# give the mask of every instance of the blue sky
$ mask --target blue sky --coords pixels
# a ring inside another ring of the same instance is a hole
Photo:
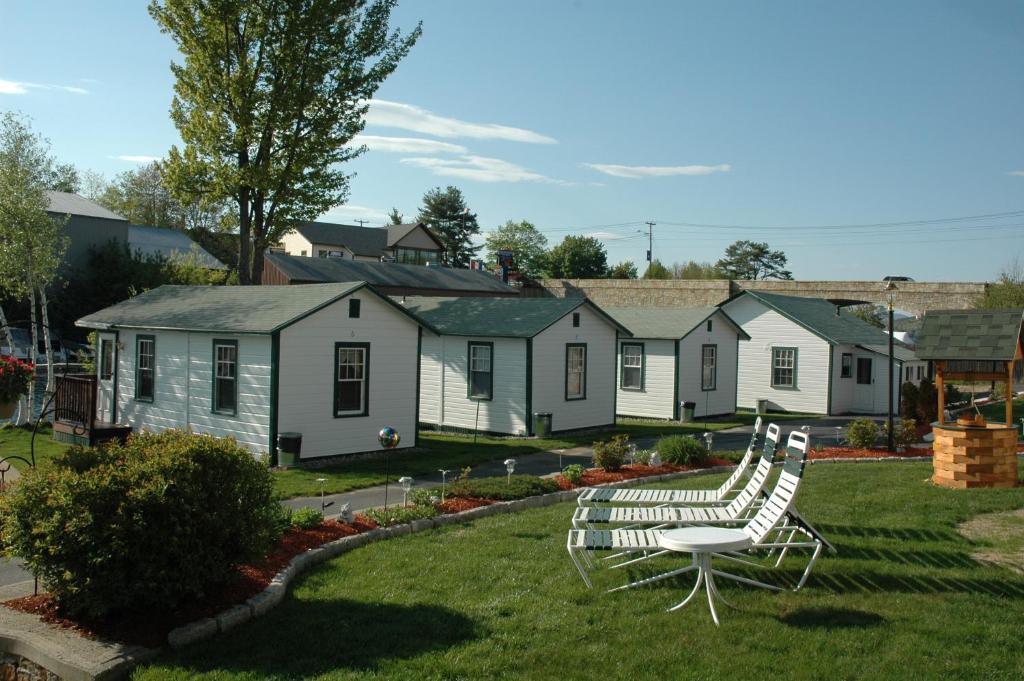
[[[764,240],[786,252],[796,277],[878,279],[887,274],[906,274],[920,280],[985,280],[1016,257],[1024,258],[1024,211],[1024,180],[1024,4],[1017,2],[671,2],[404,0],[393,18],[405,30],[422,18],[424,36],[379,93],[364,134],[370,151],[355,162],[349,205],[330,212],[326,220],[380,222],[392,205],[412,216],[426,190],[438,185],[459,185],[486,230],[510,219],[530,219],[555,243],[567,234],[593,234],[605,241],[611,261],[645,258],[644,220],[656,221],[654,255],[663,261],[714,260],[737,238]],[[179,138],[167,115],[173,88],[168,63],[177,56],[170,39],[157,31],[142,3],[125,0],[30,3],[0,0],[0,110],[19,110],[31,116],[60,159],[112,176],[146,157],[161,157]]]

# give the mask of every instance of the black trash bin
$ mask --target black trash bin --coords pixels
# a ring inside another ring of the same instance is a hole
[[[682,404],[682,416],[681,421],[684,423],[688,423],[693,422],[696,403],[692,401],[684,401]]]
[[[277,465],[284,467],[294,466],[299,457],[301,450],[302,434],[298,432],[283,432],[278,434],[278,461]]]
[[[542,438],[550,437],[552,430],[552,413],[534,413],[534,433],[537,437]]]

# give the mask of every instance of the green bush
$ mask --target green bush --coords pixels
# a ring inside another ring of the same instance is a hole
[[[471,478],[457,481],[447,487],[447,496],[458,497],[468,497],[495,500],[513,500],[558,491],[560,488],[555,480],[528,475],[513,475],[510,480],[505,477],[493,477]],[[434,492],[439,494],[439,488]]]
[[[274,496],[271,473],[233,440],[169,430],[161,434],[138,434],[122,445],[111,444],[99,449],[74,448],[47,468],[28,470],[10,494],[0,497],[3,548],[24,559],[27,567],[39,575],[44,585],[70,613],[101,617],[126,611],[169,612],[187,600],[202,598],[227,582],[238,564],[263,556],[277,534],[277,520],[282,516]]]
[[[911,418],[902,418],[899,422],[894,424],[894,445],[902,447],[906,447],[918,441],[917,432],[917,424],[915,420]],[[888,427],[887,423],[884,430],[887,434]]]
[[[661,438],[656,445],[656,449],[662,460],[666,463],[677,465],[696,465],[705,462],[708,458],[708,452],[704,445],[691,436],[683,435],[672,435]]]
[[[435,497],[439,501],[439,495],[427,489],[419,488],[411,491],[408,495],[408,503],[414,506],[433,506]]]
[[[934,385],[930,379],[923,379],[918,386],[916,416],[919,421],[926,423],[931,423],[937,420],[938,415],[937,402],[937,391]]]
[[[612,437],[610,441],[601,441],[593,443],[594,454],[593,459],[595,465],[607,471],[616,471],[622,468],[625,462],[629,447],[627,435],[617,435]]]
[[[847,428],[847,440],[853,447],[862,448],[870,448],[874,446],[880,434],[880,428],[875,422],[867,418],[859,418],[850,422]]]
[[[372,520],[378,525],[384,527],[412,522],[419,519],[433,517],[440,513],[433,505],[416,505],[407,507],[393,506],[386,509],[382,508],[372,509],[364,512],[365,516]]]
[[[585,472],[585,468],[579,464],[571,464],[562,470],[562,475],[566,480],[575,485],[580,483]]]
[[[902,418],[917,418],[918,414],[918,387],[913,383],[908,381],[903,383],[900,388],[900,398],[899,413]]]
[[[290,513],[290,526],[300,529],[311,529],[317,527],[323,523],[324,519],[323,513],[318,510],[310,508],[301,508]]]
[[[636,452],[634,459],[635,463],[646,466],[650,465],[653,453],[652,450],[646,449],[641,449]]]

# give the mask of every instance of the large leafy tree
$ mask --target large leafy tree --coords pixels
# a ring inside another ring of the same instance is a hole
[[[719,279],[724,277],[717,267],[711,263],[699,262],[692,260],[682,264],[676,262],[673,266],[673,278],[685,280],[696,280]]]
[[[551,277],[572,279],[603,278],[608,274],[607,254],[605,248],[597,238],[591,237],[570,235],[565,237],[562,242],[551,249],[548,258],[548,273]]]
[[[511,220],[488,233],[485,239],[485,248],[489,263],[493,266],[497,261],[497,251],[508,250],[512,252],[514,262],[521,273],[531,277],[539,276],[546,266],[547,246],[547,239],[533,224],[525,220],[517,222]]]
[[[437,187],[427,192],[423,198],[423,204],[419,212],[418,221],[426,225],[445,245],[445,263],[452,267],[466,267],[481,247],[472,245],[472,238],[480,233],[476,214],[470,211],[461,190],[452,185],[444,189]]]
[[[97,202],[136,224],[181,229],[185,228],[185,211],[181,204],[165,186],[163,168],[158,160],[138,168],[119,173],[112,182],[106,185]]]
[[[976,302],[976,307],[992,309],[1024,307],[1024,266],[1019,260],[1015,259],[1005,266],[995,282],[988,285],[984,295]]]
[[[644,274],[643,279],[652,279],[665,280],[673,278],[673,272],[660,262],[659,260],[655,259],[650,264]]]
[[[732,279],[756,280],[761,279],[776,279],[789,280],[793,279],[791,271],[785,269],[787,262],[787,257],[781,250],[771,250],[768,244],[764,242],[755,242],[747,240],[740,240],[727,247],[724,257],[717,262],[715,267],[722,272],[725,277]]]
[[[363,127],[370,99],[415,43],[422,31],[419,26],[404,35],[388,26],[396,0],[153,0],[148,9],[162,31],[171,35],[185,59],[171,66],[176,86],[170,113],[185,145],[172,147],[167,157],[168,186],[178,198],[195,197],[205,201],[233,200],[237,205],[239,240],[239,282],[259,284],[264,251],[298,222],[311,220],[347,199],[350,176],[339,167],[364,151],[347,144]]]
[[[637,279],[638,275],[638,271],[636,265],[631,261],[623,261],[611,267],[608,272],[609,278],[616,279]]]

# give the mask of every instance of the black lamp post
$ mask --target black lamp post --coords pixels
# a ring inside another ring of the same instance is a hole
[[[887,425],[887,447],[890,452],[894,452],[894,398],[893,394],[894,384],[894,299],[897,288],[894,282],[889,280],[884,288],[888,295],[888,402]]]

